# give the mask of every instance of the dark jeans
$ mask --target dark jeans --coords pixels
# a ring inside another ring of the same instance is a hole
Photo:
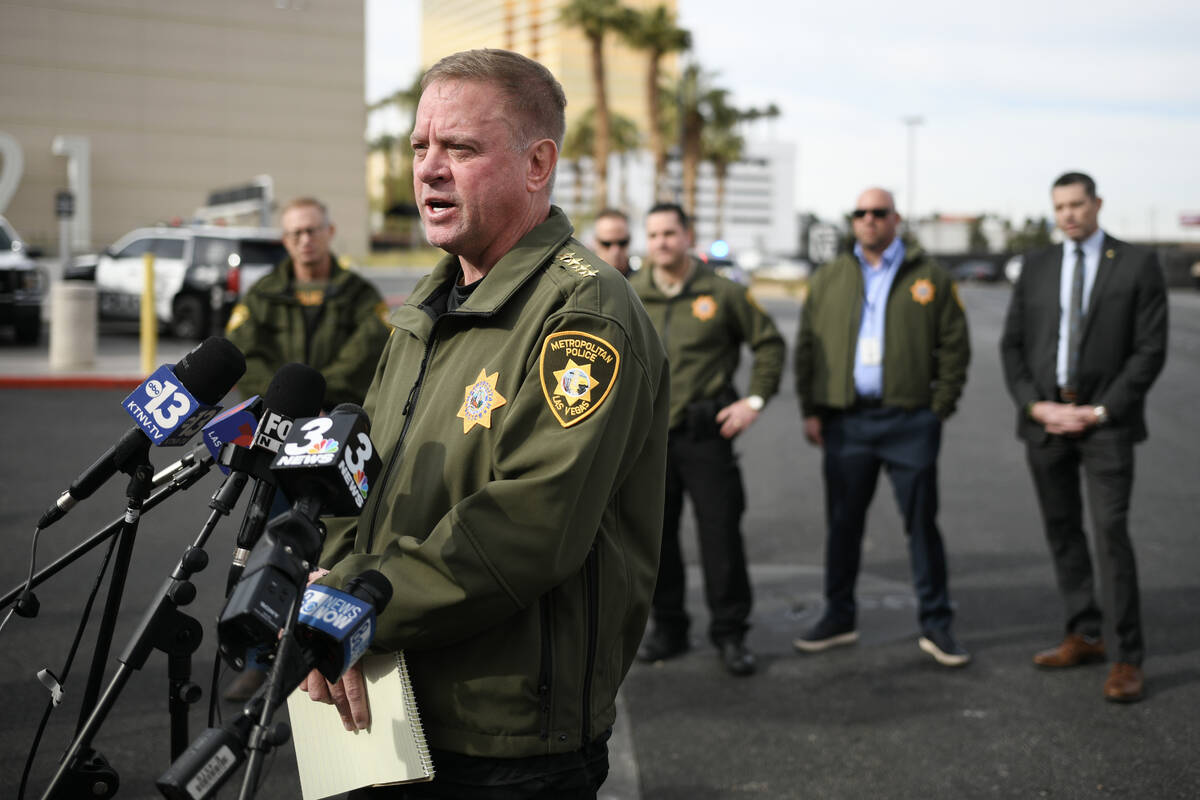
[[[1045,533],[1054,562],[1057,580],[1066,608],[1066,631],[1089,636],[1100,636],[1103,620],[1097,600],[1087,535],[1083,526],[1083,505],[1080,475],[1081,468],[1086,481],[1091,517],[1096,530],[1097,563],[1104,581],[1112,587],[1114,617],[1119,648],[1118,661],[1141,665],[1144,654],[1136,562],[1128,529],[1128,515],[1134,475],[1134,457],[1130,432],[1117,427],[1096,429],[1080,437],[1049,436],[1042,445],[1027,445],[1027,457],[1043,517]]]
[[[669,434],[665,508],[659,572],[653,600],[653,617],[656,627],[671,635],[685,636],[690,623],[685,607],[686,585],[679,531],[685,493],[691,497],[695,512],[706,602],[711,614],[709,636],[714,643],[729,638],[741,640],[749,627],[747,622],[752,606],[752,593],[746,565],[740,523],[745,504],[742,476],[730,441],[718,435],[692,435],[686,428],[673,431]]]
[[[823,423],[827,524],[825,589],[828,615],[838,622],[853,625],[856,617],[855,586],[861,559],[861,547],[867,514],[881,467],[887,468],[908,538],[911,568],[919,607],[919,622],[923,630],[949,628],[953,615],[949,598],[946,561],[942,538],[935,521],[938,509],[937,464],[942,428],[940,419],[929,409],[908,410],[886,407],[828,414]]]
[[[609,731],[579,751],[564,754],[511,759],[469,757],[461,754],[437,750],[431,752],[435,768],[435,778],[430,782],[360,789],[345,795],[346,800],[594,800],[609,771],[607,740],[612,735]]]

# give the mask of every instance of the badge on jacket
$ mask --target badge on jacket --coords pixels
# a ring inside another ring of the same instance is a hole
[[[492,411],[497,408],[506,404],[507,400],[497,391],[498,372],[488,375],[486,369],[482,369],[474,383],[465,387],[464,402],[457,415],[463,419],[463,434],[467,434],[476,424],[490,429]]]
[[[620,357],[616,349],[607,341],[587,333],[576,331],[562,331],[550,335],[545,340],[540,357],[540,376],[545,398],[557,421],[565,428],[581,422],[601,406],[615,384],[619,369]]]
[[[934,300],[935,294],[935,288],[931,281],[923,278],[914,282],[911,288],[911,294],[914,301],[922,305],[926,305]]]
[[[712,319],[715,315],[717,308],[716,302],[712,295],[705,294],[697,297],[693,302],[691,307],[693,315],[698,319],[702,321],[707,321]]]

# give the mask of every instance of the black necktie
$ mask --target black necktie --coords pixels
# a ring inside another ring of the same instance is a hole
[[[1084,256],[1080,245],[1075,245],[1075,262],[1072,280],[1068,322],[1067,387],[1073,391],[1077,391],[1077,372],[1080,340],[1084,321],[1083,304],[1084,282]]]

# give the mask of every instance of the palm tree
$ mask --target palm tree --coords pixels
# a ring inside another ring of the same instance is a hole
[[[704,74],[698,65],[690,63],[681,76],[678,90],[679,120],[681,130],[683,205],[687,213],[694,218],[697,181],[700,163],[704,156],[703,141],[703,131],[709,120],[731,108],[726,100],[729,91],[711,86],[709,76]]]
[[[589,42],[591,58],[591,68],[594,92],[595,130],[593,156],[596,178],[596,197],[602,205],[607,199],[607,162],[610,149],[611,125],[607,99],[603,44],[606,33],[611,30],[620,30],[631,25],[631,11],[620,4],[620,0],[569,0],[560,10],[560,19],[565,25],[579,28]]]
[[[723,239],[725,189],[729,166],[742,159],[745,148],[745,140],[737,131],[737,113],[735,109],[726,109],[705,127],[702,138],[703,158],[713,164],[716,181],[716,214],[715,239]]]
[[[651,150],[654,156],[654,196],[656,200],[669,200],[669,190],[666,183],[667,147],[664,131],[660,81],[661,61],[666,54],[688,50],[691,46],[691,35],[689,31],[677,26],[674,12],[662,5],[640,12],[634,12],[631,26],[622,31],[622,35],[631,46],[647,53],[646,95],[648,116],[647,125],[649,131]]]
[[[595,108],[589,108],[576,119],[564,140],[563,158],[571,164],[574,177],[574,193],[572,218],[581,217],[584,203],[583,196],[583,159],[594,151],[595,131]],[[640,133],[635,122],[626,116],[614,112],[610,114],[611,151],[623,155],[637,150],[641,143]],[[606,202],[601,196],[593,194],[593,211],[598,211]],[[628,194],[622,185],[622,196]]]

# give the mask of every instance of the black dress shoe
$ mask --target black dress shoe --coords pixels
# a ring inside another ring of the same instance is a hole
[[[645,637],[635,656],[641,662],[653,662],[671,659],[687,652],[689,648],[689,642],[686,634],[682,635],[673,635],[656,629]]]
[[[739,640],[727,639],[718,643],[719,655],[726,670],[731,674],[739,677],[752,675],[756,670],[756,663],[754,655],[749,651],[743,642]]]

